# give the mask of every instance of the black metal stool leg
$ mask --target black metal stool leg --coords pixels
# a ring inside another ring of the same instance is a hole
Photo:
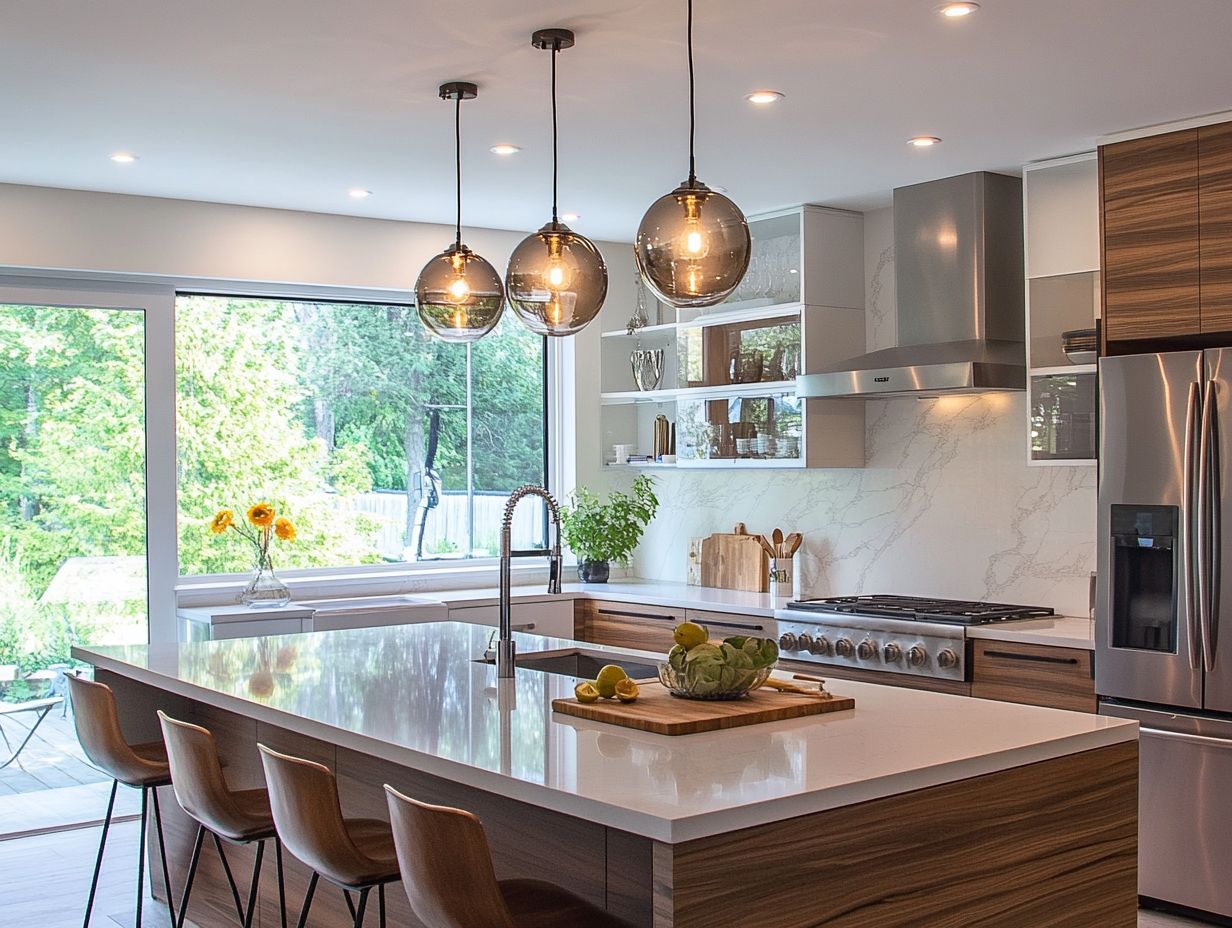
[[[314,871],[310,880],[301,912],[300,917],[297,924],[297,928],[305,928],[313,897],[320,876]]]
[[[354,920],[356,916],[356,909],[354,903],[351,898],[350,892],[344,888],[342,891],[352,920]]]
[[[196,837],[180,905],[179,917],[175,928],[183,928],[187,908],[201,853],[205,832],[204,826],[198,825]]]
[[[385,884],[380,884],[378,891],[379,913],[379,928],[386,928],[385,890]]]
[[[152,788],[152,793],[156,832],[159,848],[165,890],[171,925],[177,924],[175,906],[171,886],[171,882],[165,847],[164,832],[161,817],[157,788]]]
[[[358,907],[355,915],[354,928],[362,928],[366,906],[371,887],[360,890]]]
[[[276,863],[281,923],[281,928],[287,928],[287,917],[286,906],[284,873],[282,855],[282,848],[280,839],[276,835],[274,838],[275,845]]]
[[[261,871],[261,866],[265,844],[265,840],[257,841],[257,846],[248,901],[247,913],[243,920],[243,928],[251,928],[257,900]]]
[[[245,915],[239,891],[230,867],[225,855],[221,841],[217,834],[210,832],[219,856],[232,893],[233,899],[239,919],[242,923]]]
[[[97,856],[84,916],[83,928],[88,928],[95,896],[108,833],[112,817],[119,781],[114,779],[107,810],[103,824]]]
[[[149,787],[142,787],[141,816],[139,834],[138,857],[137,893],[136,918],[135,922],[136,928],[143,928],[143,908],[145,865],[145,853],[147,834],[148,802]]]

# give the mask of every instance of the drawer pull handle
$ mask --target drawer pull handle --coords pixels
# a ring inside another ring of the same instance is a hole
[[[604,609],[597,610],[599,615],[635,618],[663,621],[676,621],[676,617],[671,615],[650,614],[631,611],[624,611]]]
[[[1080,661],[1076,658],[1065,658],[991,650],[983,652],[985,657],[1009,660],[1067,665],[1078,665]]]
[[[760,625],[747,625],[735,623],[718,621],[708,621],[701,623],[710,628],[710,626],[721,628],[751,631],[763,631],[764,627]]]

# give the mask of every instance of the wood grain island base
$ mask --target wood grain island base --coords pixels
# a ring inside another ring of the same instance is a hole
[[[345,816],[387,818],[383,785],[431,803],[467,808],[481,818],[491,842],[498,877],[551,880],[643,928],[1136,928],[1137,731],[1134,723],[1077,713],[846,682],[856,709],[673,738],[559,715],[551,705],[572,691],[572,678],[524,671],[502,690],[493,668],[472,659],[486,645],[486,629],[442,623],[194,644],[77,649],[117,694],[125,737],[136,743],[158,737],[155,708],[213,730],[233,789],[264,786],[257,743],[323,762],[336,771]],[[230,890],[215,852],[206,848],[187,916],[198,928],[230,928],[236,921]],[[178,900],[196,829],[166,788],[161,796],[172,881]],[[352,922],[340,890],[320,886],[308,925],[342,928]],[[278,927],[277,884],[268,858],[255,925]],[[289,921],[294,925],[311,873],[287,854]],[[420,928],[399,885],[388,890],[388,925]],[[255,848],[228,847],[228,859],[245,892]],[[162,883],[157,852],[147,855],[156,894]],[[572,645],[561,639],[539,639],[545,652]],[[639,653],[609,649],[614,656],[645,658]]]

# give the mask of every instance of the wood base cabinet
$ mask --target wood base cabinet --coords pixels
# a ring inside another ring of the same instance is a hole
[[[1083,649],[1062,648],[995,640],[975,640],[973,644],[971,693],[973,697],[1094,713],[1097,709],[1093,670],[1093,652]]]

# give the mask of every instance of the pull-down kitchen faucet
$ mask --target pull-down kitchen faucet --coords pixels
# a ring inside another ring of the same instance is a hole
[[[515,661],[515,645],[512,639],[511,614],[511,558],[549,555],[549,567],[548,594],[561,593],[562,558],[561,549],[561,523],[559,507],[556,501],[544,488],[534,485],[524,485],[513,491],[505,507],[501,528],[501,547],[499,579],[499,639],[496,658],[498,679],[514,677]],[[527,496],[538,496],[546,502],[554,525],[554,545],[549,549],[512,550],[512,516],[518,503]]]

